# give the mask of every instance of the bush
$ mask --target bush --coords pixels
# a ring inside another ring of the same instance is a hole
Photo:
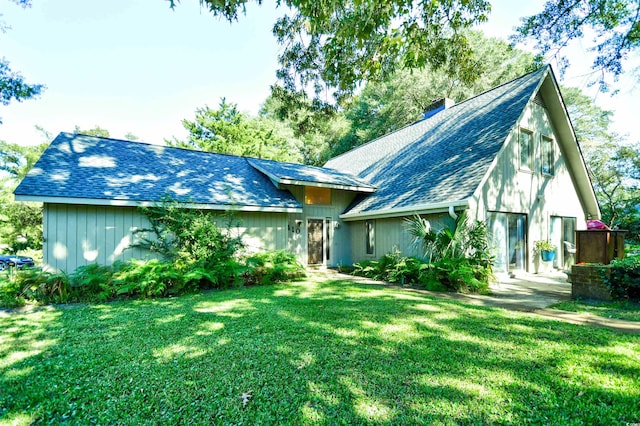
[[[446,290],[460,292],[486,293],[489,287],[489,283],[493,276],[491,264],[480,259],[461,257],[444,257],[431,263],[414,257],[403,257],[397,249],[393,252],[385,255],[378,261],[370,260],[354,264],[353,274],[392,283],[409,284],[419,284],[429,290],[442,291]]]
[[[167,261],[158,259],[146,260],[132,260],[128,262],[118,262],[110,266],[91,264],[79,267],[69,276],[63,273],[52,273],[36,269],[14,271],[10,274],[4,272],[0,274],[0,306],[11,308],[21,306],[27,302],[44,304],[53,303],[84,302],[103,302],[124,297],[138,297],[147,298],[173,296],[208,289],[219,289],[243,285],[261,285],[287,281],[305,276],[305,269],[296,259],[293,254],[282,251],[271,251],[253,255],[242,262],[231,259],[206,268],[196,262]]]
[[[609,275],[604,275],[604,280],[611,293],[612,297],[619,300],[629,300],[640,301],[640,256],[634,256],[621,259],[614,259],[609,266]]]
[[[259,253],[247,258],[245,262],[246,268],[243,276],[245,285],[262,285],[298,279],[305,276],[305,269],[303,265],[299,263],[294,255],[283,250]]]
[[[53,273],[44,271],[39,268],[26,268],[23,270],[15,270],[8,274],[4,273],[2,278],[0,278],[0,305],[4,307],[16,307],[24,305],[28,301],[34,301],[40,303],[64,303],[70,300],[73,294],[68,275],[61,273]]]
[[[167,198],[161,204],[150,207],[139,208],[151,223],[151,228],[138,230],[137,234],[142,235],[140,242],[134,245],[158,254],[166,261],[172,261],[189,268],[202,268],[208,271],[216,271],[220,272],[219,280],[229,272],[226,268],[219,269],[221,265],[226,265],[243,246],[240,238],[230,236],[233,218],[229,213],[218,218],[209,212],[201,210],[184,208],[178,203]],[[226,222],[226,229],[222,229],[217,225],[217,220],[222,220]],[[147,237],[150,233],[152,238]]]

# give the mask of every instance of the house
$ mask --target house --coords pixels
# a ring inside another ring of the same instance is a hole
[[[304,264],[336,266],[379,257],[397,247],[405,254],[416,254],[403,220],[416,214],[425,215],[435,227],[451,225],[461,212],[488,223],[496,251],[496,269],[507,272],[532,270],[534,240],[549,240],[559,247],[555,267],[564,263],[563,241],[573,242],[575,229],[585,229],[587,219],[600,217],[598,205],[556,79],[548,66],[457,104],[443,102],[440,111],[428,113],[426,118],[330,160],[323,168],[202,152],[118,140],[60,133],[16,190],[16,200],[44,202],[44,257],[47,267],[69,271],[91,262],[105,263],[149,255],[137,249],[129,249],[137,229],[144,228],[147,222],[135,207],[156,203],[166,194],[190,207],[218,211],[233,211],[243,238],[251,249],[284,249],[296,254]]]

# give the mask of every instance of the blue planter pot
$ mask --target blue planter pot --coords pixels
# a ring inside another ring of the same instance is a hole
[[[555,251],[543,251],[545,250],[541,251],[541,255],[542,261],[547,262],[553,261],[555,258]]]

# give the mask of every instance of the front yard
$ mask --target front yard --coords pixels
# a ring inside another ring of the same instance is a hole
[[[551,321],[527,314],[468,305],[404,290],[313,277],[304,282],[212,292],[169,299],[119,302],[106,304],[47,307],[29,312],[0,314],[0,424],[60,423],[81,424],[428,424],[495,423],[518,424],[624,424],[640,422],[640,337],[606,330]]]

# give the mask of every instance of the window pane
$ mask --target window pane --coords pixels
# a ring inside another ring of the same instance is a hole
[[[553,169],[554,157],[553,146],[553,142],[551,138],[544,136],[542,138],[542,172],[546,174],[552,175],[554,171]]]
[[[532,133],[525,130],[521,130],[519,134],[520,156],[520,168],[530,170],[532,169],[531,164],[532,140],[533,142]]]
[[[329,188],[313,187],[305,187],[305,204],[316,205],[331,205],[331,191]]]
[[[375,249],[375,220],[366,220],[365,223],[366,241],[365,239],[366,247],[366,254],[374,255]]]

